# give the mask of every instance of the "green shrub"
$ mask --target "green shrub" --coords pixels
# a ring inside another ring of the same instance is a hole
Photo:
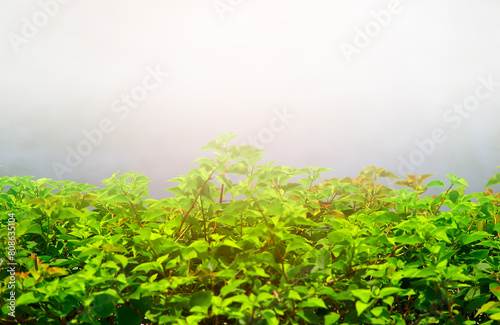
[[[178,185],[167,189],[176,196],[158,200],[148,199],[147,176],[131,172],[105,179],[102,188],[66,181],[3,176],[0,180],[0,200],[2,223],[0,249],[4,261],[0,267],[0,285],[2,320],[5,324],[352,324],[491,324],[500,319],[500,266],[498,232],[500,228],[500,195],[488,190],[482,193],[465,194],[466,180],[451,174],[447,175],[448,185],[439,179],[423,184],[431,175],[409,175],[403,180],[383,168],[367,167],[355,178],[330,178],[318,183],[322,173],[331,169],[312,167],[299,169],[267,163],[259,165],[263,151],[253,147],[229,145],[235,134],[221,134],[201,149],[214,151],[215,158],[198,158],[199,167],[171,180]],[[17,244],[15,259],[9,260],[9,217],[15,218]],[[10,308],[11,276],[7,262],[15,262],[15,314]],[[406,189],[392,189],[378,182],[382,178],[391,178]],[[443,192],[432,197],[422,195],[429,187],[442,187]],[[500,183],[498,174],[491,178],[487,186]]]

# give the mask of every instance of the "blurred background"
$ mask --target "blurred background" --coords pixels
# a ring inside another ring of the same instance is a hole
[[[14,1],[0,2],[0,175],[28,175],[88,183],[98,186],[116,171],[145,173],[151,179],[150,196],[156,199],[170,195],[162,189],[176,185],[164,182],[197,166],[193,160],[211,153],[197,150],[221,133],[232,131],[239,135],[234,144],[245,142],[266,149],[265,160],[298,168],[310,166],[328,167],[336,170],[325,174],[323,178],[357,176],[362,167],[372,165],[385,168],[399,175],[436,173],[435,179],[445,179],[446,174],[453,173],[468,180],[471,191],[480,191],[500,164],[500,81],[499,2],[483,0],[412,1],[282,0],[85,0],[64,0]]]

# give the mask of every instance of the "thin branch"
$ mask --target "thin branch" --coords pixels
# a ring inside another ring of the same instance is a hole
[[[216,170],[218,166],[217,167],[213,169],[213,170],[203,184],[198,192],[189,209],[184,215],[178,230],[177,230],[176,234],[180,233],[180,232],[185,221],[187,217],[192,210],[196,204],[197,201],[201,194],[201,193],[208,182],[211,178],[213,174]]]

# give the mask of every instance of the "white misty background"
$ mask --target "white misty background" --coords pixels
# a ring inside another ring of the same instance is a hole
[[[442,180],[448,172],[467,179],[473,191],[480,191],[500,163],[500,84],[466,117],[450,112],[468,96],[474,95],[482,77],[500,83],[499,1],[355,1],[243,0],[152,1],[42,0],[38,1],[3,1],[0,6],[0,174],[59,178],[98,185],[117,170],[142,172],[153,180],[150,195],[158,199],[169,194],[161,190],[176,184],[163,182],[197,166],[192,160],[211,153],[196,151],[219,133],[233,131],[241,136],[234,143],[261,136],[260,147],[267,149],[266,160],[295,167],[318,166],[336,169],[324,177],[356,176],[363,166],[376,165],[402,175],[402,159],[417,161],[412,167],[412,173],[435,173]],[[148,67],[169,73],[126,115],[112,104],[143,83]],[[111,122],[113,131],[103,135],[69,171],[57,174],[53,165],[67,165],[68,147],[74,150],[86,139],[84,133],[99,128],[103,120]],[[446,140],[423,152],[414,141],[426,142],[437,128],[445,132]],[[285,111],[294,116],[285,123],[275,113]],[[356,41],[363,46],[347,54]],[[374,34],[366,40],[366,27]],[[29,29],[35,18],[39,27]]]

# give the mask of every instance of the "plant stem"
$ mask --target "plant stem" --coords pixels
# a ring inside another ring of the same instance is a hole
[[[180,233],[180,232],[185,221],[187,217],[192,210],[196,204],[197,201],[200,196],[202,191],[208,182],[211,178],[213,174],[216,170],[218,166],[215,168],[214,168],[210,174],[201,187],[191,205],[188,211],[184,215],[178,230],[177,230],[176,234]]]
[[[224,184],[221,184],[221,190],[220,192],[219,203],[222,204],[224,192]],[[228,162],[226,162],[224,168],[223,172],[223,176],[225,176],[227,165],[228,167]],[[217,229],[217,223],[215,220],[213,234],[215,234]],[[215,216],[217,219],[220,210],[217,210]]]
[[[267,218],[263,212],[257,200],[254,197],[254,200],[256,203],[259,211],[263,217],[266,225],[269,231],[270,235],[270,239],[274,245],[278,255],[280,258],[282,269],[282,271],[286,281],[288,282],[287,276],[284,267],[284,258],[276,243],[274,239],[274,235],[271,230],[268,223]]]

